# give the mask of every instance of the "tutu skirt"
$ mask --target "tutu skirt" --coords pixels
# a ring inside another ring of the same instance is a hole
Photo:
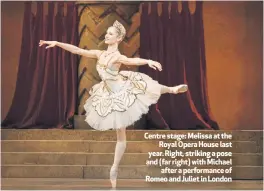
[[[103,131],[112,129],[116,129],[125,128],[132,125],[142,117],[142,115],[148,113],[150,105],[157,103],[161,95],[161,87],[159,83],[147,75],[139,72],[127,71],[112,71],[107,68],[101,67],[98,64],[97,70],[102,80],[100,83],[94,85],[89,92],[90,96],[86,101],[84,105],[84,108],[86,112],[86,116],[85,121],[94,129]]]

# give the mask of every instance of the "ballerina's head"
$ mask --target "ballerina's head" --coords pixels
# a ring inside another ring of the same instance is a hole
[[[115,43],[119,44],[124,38],[126,34],[126,30],[124,26],[119,22],[116,20],[112,26],[108,28],[108,29],[105,36],[105,43],[109,45],[115,44]]]

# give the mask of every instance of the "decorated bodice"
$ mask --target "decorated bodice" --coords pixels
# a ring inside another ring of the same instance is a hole
[[[103,53],[103,51],[97,61],[96,68],[100,77],[103,81],[106,80],[115,80],[118,75],[121,64],[116,62],[121,54],[117,51],[116,53],[112,54],[112,55],[107,57],[102,55]]]

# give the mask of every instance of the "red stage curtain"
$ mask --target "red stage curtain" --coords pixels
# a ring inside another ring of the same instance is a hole
[[[176,130],[183,129],[219,129],[210,111],[208,100],[206,78],[206,65],[204,39],[203,22],[202,14],[203,2],[196,1],[196,9],[194,14],[191,14],[188,5],[188,1],[182,2],[182,11],[178,12],[178,2],[171,2],[171,10],[169,13],[169,2],[162,2],[162,15],[158,14],[158,2],[143,3],[142,8],[140,31],[141,36],[140,55],[143,58],[159,61],[163,67],[163,71],[160,72],[146,66],[139,67],[139,71],[147,74],[162,84],[173,86],[181,84],[186,84],[190,87],[187,93],[175,95],[169,94],[162,95],[162,96],[156,107],[160,110],[149,112],[147,116],[147,120],[154,120],[157,116],[157,112],[161,111],[160,119],[164,119],[168,125],[170,129]],[[148,13],[149,8],[152,10]]]
[[[44,15],[44,2],[34,2],[38,4],[36,14],[32,14],[32,2],[26,2],[25,6],[22,41],[21,51],[18,74],[15,92],[12,104],[7,116],[2,123],[2,128],[17,128],[21,129],[38,128],[60,128],[65,127],[72,128],[71,120],[75,112],[77,97],[77,77],[78,57],[57,47],[49,49],[48,50],[43,47],[38,46],[40,40],[54,40],[72,44],[78,46],[79,41],[78,28],[78,11],[74,2],[48,2],[48,14]],[[64,13],[64,6],[67,6],[67,13]]]

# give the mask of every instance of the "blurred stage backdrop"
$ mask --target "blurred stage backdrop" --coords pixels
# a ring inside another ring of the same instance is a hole
[[[142,2],[14,2],[2,2],[2,85],[2,128],[36,129],[63,128],[88,129],[88,125],[84,121],[84,102],[89,96],[88,92],[91,87],[100,80],[95,68],[96,60],[80,57],[69,53],[58,48],[47,50],[38,47],[39,40],[54,40],[72,44],[87,49],[106,49],[103,41],[106,30],[116,20],[120,21],[127,30],[126,38],[120,45],[120,51],[128,57],[140,57],[159,61],[163,66],[163,72],[157,72],[146,66],[138,67],[122,67],[122,70],[132,70],[146,73],[163,84],[171,86],[184,83],[188,84],[189,90],[186,94],[176,95],[163,95],[158,104],[151,107],[150,112],[131,128],[142,129],[170,129],[174,130],[187,129],[261,130],[263,118],[262,103],[263,92],[262,73],[263,69],[262,60],[262,2],[204,2]]]

